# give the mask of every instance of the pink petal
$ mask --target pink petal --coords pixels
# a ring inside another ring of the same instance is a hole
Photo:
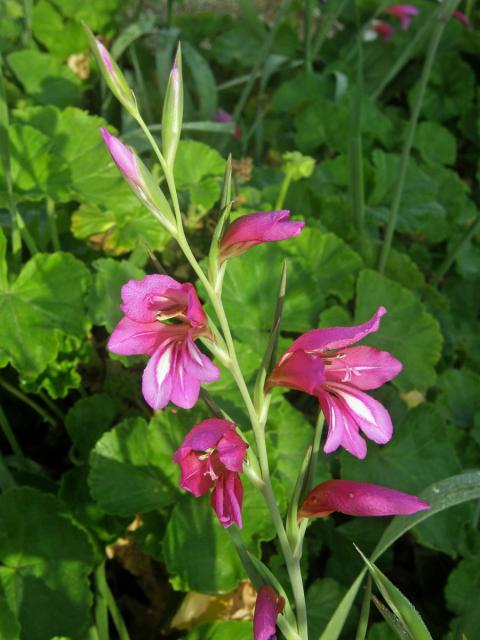
[[[299,517],[321,517],[336,511],[347,515],[358,516],[377,516],[406,515],[430,508],[430,505],[418,497],[379,485],[345,480],[330,480],[317,486],[308,494],[299,511]]]
[[[108,342],[107,348],[113,353],[121,355],[138,355],[140,354],[151,355],[164,340],[168,339],[169,333],[167,327],[162,327],[159,322],[143,323],[139,323],[124,317],[117,325],[112,333]]]
[[[226,420],[213,418],[204,420],[193,427],[186,436],[180,448],[186,448],[201,452],[216,448],[222,437],[235,430],[235,424]]]
[[[327,381],[348,383],[360,389],[376,389],[397,376],[402,370],[402,363],[390,354],[372,347],[364,346],[346,347],[342,352],[329,359],[325,358],[326,363],[325,370]]]
[[[278,614],[284,609],[284,599],[279,596],[270,586],[265,585],[260,588],[258,593],[254,611],[253,626],[254,640],[276,640],[276,623]]]
[[[321,356],[316,354],[308,354],[301,350],[296,351],[287,351],[274,368],[268,378],[266,385],[267,390],[274,386],[280,386],[299,390],[314,395],[319,387],[325,380],[325,369],[323,360]]]
[[[202,382],[212,382],[217,380],[220,374],[220,371],[205,354],[202,353],[195,344],[192,338],[190,336],[184,341],[182,352],[182,357],[183,365],[188,372],[189,376],[195,377]]]
[[[180,448],[173,457],[173,460],[179,464],[181,469],[181,478],[179,486],[193,494],[194,496],[198,497],[208,492],[212,486],[214,481],[210,472],[210,467],[208,458],[201,460],[191,449],[186,455],[182,455]]]
[[[336,400],[344,412],[349,415],[368,438],[379,444],[385,444],[390,440],[393,434],[393,427],[389,413],[379,402],[367,394],[350,385],[339,383],[328,383],[324,388],[327,392],[335,394]]]
[[[158,348],[150,359],[144,371],[142,381],[142,391],[145,401],[154,409],[163,409],[169,402],[172,394],[176,354],[176,343],[171,341],[167,341]]]
[[[472,25],[470,20],[465,14],[458,10],[455,10],[452,15],[456,19],[466,27],[470,29]]]
[[[289,221],[290,214],[287,210],[251,214],[243,216],[234,221],[227,229],[220,243],[220,262],[233,256],[239,255],[254,246],[262,243],[276,241],[298,236],[304,227],[304,222],[296,221]]]
[[[369,334],[378,331],[381,317],[387,313],[386,309],[381,306],[368,321],[360,325],[349,327],[338,327],[315,329],[304,334],[294,341],[288,350],[288,352],[299,350],[304,350],[308,352],[315,352],[321,353],[328,350],[336,350],[355,343],[361,340]]]
[[[241,481],[237,473],[229,471],[227,471],[219,477],[211,496],[211,503],[221,524],[225,529],[235,523],[240,529],[242,526],[242,516],[241,512],[243,497],[243,489]]]
[[[157,319],[158,315],[168,317],[185,316],[185,319],[194,324],[206,324],[206,318],[193,286],[189,283],[183,284],[166,275],[153,274],[145,276],[142,280],[131,280],[122,287],[122,302],[121,309],[128,317],[139,322],[152,322]]]
[[[364,459],[367,453],[367,447],[364,439],[360,436],[358,427],[356,423],[336,398],[325,391],[321,390],[318,394],[320,404],[328,425],[328,433],[324,447],[325,453],[331,453],[341,446],[354,456],[360,459]]]
[[[386,13],[390,14],[390,15],[399,19],[403,30],[407,29],[413,17],[419,14],[418,8],[412,5],[403,4],[389,6],[385,9]]]
[[[101,127],[100,130],[105,143],[113,159],[122,173],[130,184],[139,187],[143,192],[144,188],[143,178],[140,173],[134,153],[116,137],[108,132],[105,128]]]
[[[229,471],[235,471],[240,472],[242,471],[248,445],[235,431],[226,431],[218,442],[217,449],[220,461]]]
[[[390,40],[396,30],[392,26],[387,23],[383,21],[376,21],[372,26],[373,30],[385,41]]]
[[[178,343],[175,352],[175,358],[171,367],[172,384],[171,401],[178,406],[185,409],[190,409],[196,404],[199,395],[201,383],[214,381],[219,378],[220,373],[219,369],[210,361],[208,357],[201,353],[196,346],[190,336],[187,336],[182,343]]]

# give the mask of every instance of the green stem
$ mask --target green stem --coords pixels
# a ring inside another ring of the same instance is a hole
[[[314,0],[305,0],[304,19],[304,47],[305,67],[306,73],[313,73],[312,43],[312,32],[313,12],[315,4]]]
[[[25,394],[21,391],[12,385],[1,378],[0,379],[0,386],[22,401],[29,406],[41,416],[44,420],[54,426],[56,423],[55,419],[42,407],[36,402],[30,398]]]
[[[293,172],[291,171],[286,173],[282,182],[280,189],[275,206],[275,210],[280,210],[283,208],[286,197],[292,180]]]
[[[10,488],[17,486],[17,482],[11,473],[6,464],[3,456],[0,451],[0,487],[3,492]]]
[[[325,10],[325,15],[322,11],[322,17],[319,28],[313,39],[312,52],[312,60],[316,59],[326,38],[335,22],[341,13],[346,3],[346,0],[338,0],[335,2],[333,1],[328,3]]]
[[[361,34],[358,30],[358,58],[356,87],[353,96],[351,131],[349,150],[350,178],[350,190],[352,205],[353,222],[358,234],[362,236],[364,232],[364,212],[365,208],[364,195],[364,185],[363,164],[362,135],[363,97],[363,50],[361,40]],[[358,12],[356,9],[357,31],[358,29]]]
[[[412,57],[420,44],[425,38],[431,28],[432,20],[434,20],[436,16],[436,12],[435,10],[433,18],[424,22],[424,23],[414,36],[409,42],[395,62],[388,70],[381,82],[371,95],[372,100],[377,100],[384,90],[405,66]]]
[[[367,581],[363,600],[360,615],[359,623],[357,629],[355,640],[365,640],[366,635],[367,631],[370,611],[370,606],[372,590],[372,582],[371,577],[369,574]]]
[[[24,45],[28,45],[32,39],[32,20],[33,4],[33,0],[23,0],[24,16],[24,23],[25,21],[24,31],[22,35],[22,41]]]
[[[129,48],[130,57],[134,70],[136,78],[141,94],[143,98],[142,102],[145,108],[147,119],[149,122],[153,122],[153,116],[149,101],[147,89],[140,64],[138,58],[135,45],[133,44]]]
[[[104,581],[101,585],[102,589],[102,594],[105,598],[107,603],[108,609],[120,640],[131,640],[126,626],[116,602],[106,580],[104,575]]]
[[[38,394],[42,400],[60,420],[61,422],[65,422],[65,414],[57,406],[53,400],[49,397],[47,393],[40,391]],[[85,397],[85,394],[82,395]]]
[[[21,266],[21,238],[20,231],[18,227],[15,201],[14,199],[10,165],[9,130],[9,114],[7,102],[2,68],[3,64],[3,60],[0,55],[0,157],[3,167],[8,198],[8,207],[10,215],[11,227],[11,237],[13,266],[16,271],[19,271]]]
[[[108,602],[107,589],[108,589],[105,572],[105,561],[95,570],[95,606],[94,610],[96,630],[97,630],[98,640],[109,640],[108,611]]]
[[[476,218],[462,236],[442,262],[439,267],[432,280],[432,286],[437,287],[442,279],[448,271],[457,257],[461,252],[467,243],[473,238],[480,226],[480,214],[478,214]]]
[[[7,417],[0,404],[0,425],[5,437],[9,444],[15,456],[17,457],[19,464],[24,470],[28,468],[28,463],[18,442],[11,427]]]
[[[168,29],[172,26],[173,14],[173,4],[174,0],[167,0],[167,13],[166,20]]]
[[[406,139],[403,147],[399,171],[399,175],[388,220],[385,236],[380,255],[378,269],[380,273],[384,272],[390,251],[394,234],[406,176],[407,169],[416,128],[429,78],[435,57],[442,34],[448,20],[458,4],[460,0],[449,0],[440,7],[436,23],[433,30],[421,76],[418,89],[407,130]]]
[[[53,199],[49,197],[46,202],[47,217],[50,236],[51,241],[54,251],[61,251],[61,246],[60,244],[57,226],[57,220],[55,208],[55,203]]]
[[[306,489],[305,493],[307,493],[313,488],[314,484],[318,459],[320,452],[321,439],[323,431],[325,418],[323,413],[320,409],[315,427],[312,448],[311,460],[306,485]]]
[[[289,9],[292,0],[282,0],[281,4],[269,34],[265,41],[264,45],[259,52],[246,84],[238,100],[233,113],[233,120],[237,123],[249,98],[256,79],[257,75],[269,53],[281,22]]]

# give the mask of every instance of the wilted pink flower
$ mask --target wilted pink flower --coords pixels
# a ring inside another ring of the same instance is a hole
[[[329,428],[324,450],[328,454],[341,446],[358,458],[364,458],[367,450],[365,441],[360,435],[360,430],[369,438],[379,444],[384,444],[392,438],[393,429],[390,417],[383,405],[362,391],[377,388],[397,376],[402,368],[401,362],[387,352],[366,346],[351,346],[379,328],[380,319],[387,311],[380,307],[370,320],[358,326],[315,329],[299,337],[279,360],[267,380],[267,390],[274,386],[282,386],[300,390],[318,397]]]
[[[455,18],[467,28],[471,28],[472,26],[470,19],[463,13],[459,10],[455,10],[452,15]]]
[[[277,211],[244,215],[234,221],[227,229],[220,243],[220,262],[243,253],[252,247],[262,243],[276,241],[298,236],[304,227],[304,221],[289,221],[290,211]]]
[[[339,512],[347,515],[358,516],[383,516],[412,514],[430,508],[429,504],[418,497],[379,485],[347,480],[329,480],[318,485],[307,495],[298,512],[299,518],[310,518],[327,516],[333,512]]]
[[[196,403],[202,383],[217,380],[220,371],[195,345],[194,340],[200,336],[209,334],[207,320],[192,284],[182,284],[166,275],[149,275],[141,280],[132,280],[122,287],[122,310],[126,316],[116,325],[108,343],[109,350],[119,355],[132,355],[143,354],[151,356],[143,375],[142,391],[146,401],[153,409],[162,409],[170,402],[188,410]]]
[[[371,29],[377,33],[384,41],[390,40],[396,30],[392,26],[384,21],[374,21],[371,26]]]
[[[211,503],[222,526],[226,528],[235,523],[242,528],[242,509],[243,489],[239,474],[242,470],[248,446],[236,432],[235,424],[222,419],[207,419],[198,424],[188,433],[179,449],[174,453],[173,460],[181,467],[181,475],[180,486],[197,497],[205,494],[213,487],[211,498]]]
[[[116,137],[108,132],[105,128],[100,127],[100,131],[106,145],[114,161],[132,187],[139,189],[143,192],[146,188],[134,153]]]
[[[399,19],[402,29],[407,30],[413,17],[419,14],[418,8],[412,5],[406,4],[399,4],[397,5],[392,5],[386,8],[385,12],[394,17]]]
[[[278,614],[283,612],[285,603],[284,599],[270,586],[265,585],[260,588],[258,593],[254,611],[253,626],[254,640],[276,640],[276,623]]]

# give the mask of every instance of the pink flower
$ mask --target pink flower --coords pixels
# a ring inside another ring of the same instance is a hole
[[[285,601],[272,587],[265,585],[260,588],[257,597],[253,621],[254,640],[276,640],[276,623],[278,614],[283,612]]]
[[[211,503],[222,526],[226,528],[236,523],[238,527],[242,527],[242,509],[243,489],[239,474],[243,469],[243,464],[248,446],[236,432],[236,425],[223,419],[207,419],[194,426],[185,438],[182,444],[173,456],[173,460],[180,466],[181,472],[180,486],[197,497],[204,495],[213,487],[211,495]]]
[[[471,28],[472,26],[470,19],[463,13],[459,10],[455,10],[452,15],[455,18],[462,24],[467,28]]]
[[[397,376],[402,368],[402,363],[388,353],[369,346],[351,346],[379,328],[380,319],[387,311],[381,306],[370,320],[358,326],[315,329],[299,337],[279,360],[267,380],[267,390],[274,386],[282,386],[299,390],[318,397],[329,428],[324,450],[328,454],[341,446],[358,458],[364,458],[367,450],[365,441],[360,435],[360,430],[369,438],[379,444],[384,444],[391,439],[393,431],[391,419],[383,405],[362,391],[377,388]]]
[[[145,185],[134,153],[116,137],[108,132],[105,128],[100,127],[100,131],[106,145],[114,161],[126,179],[133,188],[140,189],[143,193],[145,190]]]
[[[386,22],[382,21],[374,21],[371,27],[384,41],[389,41],[394,34],[395,30],[391,25]]]
[[[149,275],[141,280],[132,280],[122,287],[122,310],[126,316],[116,325],[108,343],[108,350],[121,355],[149,354],[150,358],[143,375],[142,389],[145,400],[153,409],[162,409],[170,402],[188,410],[196,403],[202,383],[217,380],[220,371],[194,344],[195,339],[203,335],[209,335],[207,320],[192,284],[182,284],[166,275]]]
[[[262,243],[277,241],[298,236],[304,227],[304,222],[289,220],[290,214],[288,210],[251,214],[242,216],[234,221],[227,229],[220,243],[220,262],[243,253],[252,247]]]
[[[115,77],[115,71],[113,63],[109,53],[100,40],[96,38],[95,41],[99,52],[103,62],[107,70],[111,76]]]
[[[413,17],[419,14],[418,8],[412,5],[406,4],[399,4],[397,5],[392,5],[386,8],[385,12],[394,17],[399,19],[402,29],[407,30]]]
[[[347,480],[331,480],[320,484],[307,495],[299,510],[299,518],[310,518],[327,516],[333,512],[339,512],[347,515],[358,516],[383,516],[412,514],[422,510],[431,508],[427,502],[415,496],[379,485]]]
[[[221,108],[216,111],[214,118],[216,122],[221,123],[229,123],[233,121],[233,116]]]

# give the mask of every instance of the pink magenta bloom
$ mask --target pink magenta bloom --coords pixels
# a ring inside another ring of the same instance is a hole
[[[282,240],[298,236],[304,227],[304,221],[290,221],[290,211],[277,211],[251,214],[242,216],[234,221],[227,229],[220,243],[220,262],[243,253],[252,247],[262,243]]]
[[[375,21],[372,25],[372,29],[385,41],[389,41],[394,34],[395,30],[391,25],[384,21]]]
[[[276,623],[278,614],[283,612],[285,601],[272,587],[265,585],[260,588],[258,593],[254,611],[253,626],[254,640],[276,640]]]
[[[100,127],[100,131],[106,145],[114,161],[129,183],[143,192],[145,188],[144,182],[140,172],[136,158],[133,152],[116,137],[108,132],[105,128]]]
[[[392,16],[400,20],[401,27],[403,30],[407,30],[413,17],[419,14],[418,8],[412,5],[404,4],[400,4],[396,5],[392,5],[386,8],[385,12]]]
[[[192,284],[182,284],[166,275],[149,275],[141,280],[132,280],[122,287],[122,310],[125,316],[116,326],[108,343],[108,350],[120,355],[149,355],[150,359],[143,373],[142,389],[145,400],[153,409],[162,409],[170,402],[188,410],[196,403],[202,383],[217,380],[220,371],[197,347],[193,341],[200,336],[209,334],[207,320]]]
[[[472,25],[470,20],[469,19],[465,14],[458,10],[455,10],[452,15],[455,19],[456,19],[466,27],[470,29]]]
[[[379,444],[384,444],[391,439],[393,431],[391,419],[383,405],[364,392],[381,386],[398,375],[402,368],[401,362],[387,352],[366,346],[351,346],[379,328],[380,319],[387,311],[381,306],[369,321],[357,326],[315,329],[299,337],[279,360],[267,380],[267,390],[274,386],[281,386],[296,389],[318,397],[329,428],[324,450],[328,454],[341,446],[358,458],[364,458],[367,450],[365,441],[360,435],[360,430],[369,438]]]
[[[310,518],[327,516],[333,512],[337,512],[353,516],[377,516],[406,515],[415,513],[419,511],[431,508],[427,502],[415,496],[379,485],[347,480],[331,480],[320,484],[307,495],[299,510],[299,518]]]
[[[204,495],[213,487],[211,495],[211,503],[222,526],[226,528],[236,523],[238,527],[242,527],[242,511],[243,489],[239,474],[243,469],[243,464],[248,446],[236,432],[236,425],[223,419],[207,419],[194,426],[185,438],[182,444],[173,456],[173,460],[180,466],[181,472],[180,486],[197,497]]]

